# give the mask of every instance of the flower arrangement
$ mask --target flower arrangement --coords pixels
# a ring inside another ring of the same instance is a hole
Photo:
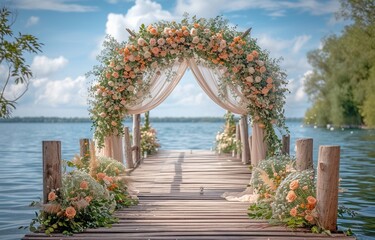
[[[149,119],[149,112],[145,112],[145,121],[144,125],[141,129],[141,154],[147,153],[148,154],[152,154],[156,152],[160,146],[156,135],[156,131],[155,129],[151,127]]]
[[[276,191],[281,183],[290,173],[295,171],[294,167],[295,165],[295,159],[287,155],[277,155],[279,156],[274,156],[260,162],[257,166],[253,168],[252,173],[252,177],[250,181],[250,184],[258,195],[258,201],[265,199],[274,199]]]
[[[104,187],[100,184],[88,174],[82,171],[74,171],[64,175],[62,188],[53,190],[48,195],[48,202],[42,205],[42,208],[30,224],[30,231],[40,231],[44,232],[48,235],[55,232],[61,232],[68,235],[82,231],[87,228],[94,228],[98,227],[109,226],[117,220],[112,214],[114,210],[115,202],[113,198]]]
[[[286,224],[290,227],[311,227],[317,224],[317,217],[315,208],[316,206],[316,190],[314,178],[314,172],[310,170],[304,170],[306,171],[295,172],[288,175],[281,184],[277,190],[275,197],[275,200],[272,204],[273,218],[278,220]]]
[[[216,144],[215,148],[217,152],[222,153],[232,153],[232,151],[238,151],[240,148],[240,142],[237,141],[236,136],[236,125],[233,114],[229,112],[228,112],[224,115],[225,119],[225,126],[222,132],[219,132],[216,136]]]
[[[89,73],[94,75],[97,81],[90,90],[91,94],[91,116],[95,130],[95,137],[101,147],[105,136],[122,133],[122,120],[127,114],[126,106],[140,102],[148,93],[150,79],[155,75],[169,68],[176,61],[182,61],[188,58],[194,58],[201,64],[213,69],[218,69],[223,73],[220,80],[222,85],[233,85],[239,88],[247,100],[248,110],[253,122],[260,123],[265,129],[266,137],[271,153],[280,146],[280,142],[275,133],[272,125],[286,129],[283,108],[285,102],[286,84],[286,75],[280,68],[277,60],[270,58],[268,52],[260,49],[256,40],[230,26],[228,22],[219,17],[208,19],[185,16],[181,23],[161,21],[147,26],[142,25],[138,32],[132,32],[128,42],[120,43],[109,37],[104,44],[104,49],[99,58],[101,65],[96,67]]]
[[[30,224],[30,231],[43,231],[48,235],[55,232],[59,232],[69,235],[82,231],[87,228],[107,227],[118,220],[113,215],[114,210],[133,205],[137,203],[137,199],[130,196],[127,190],[125,175],[125,167],[119,162],[113,159],[105,157],[96,157],[94,144],[90,144],[90,153],[82,157],[77,156],[71,161],[66,162],[68,166],[78,168],[70,172],[63,174],[62,183],[62,187],[51,191],[48,195],[47,203],[42,205],[42,208]],[[36,202],[31,205],[36,205]]]

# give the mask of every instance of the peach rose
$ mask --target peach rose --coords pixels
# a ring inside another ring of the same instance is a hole
[[[57,194],[56,196],[55,191],[54,193],[53,191],[49,193],[48,196],[48,201],[53,201],[57,198]]]
[[[297,215],[297,209],[296,208],[292,208],[290,211],[290,215],[294,217]]]
[[[108,176],[106,176],[102,179],[105,181],[109,181],[107,182],[111,183],[113,182],[113,178]]]
[[[73,219],[75,217],[76,213],[76,211],[74,207],[68,207],[67,209],[66,207],[65,213],[66,217],[70,219]]]
[[[248,62],[253,61],[254,57],[252,54],[248,54],[246,58]]]
[[[301,188],[304,190],[308,190],[308,186],[307,185]]]
[[[137,41],[137,42],[139,46],[143,46],[147,43],[146,42],[143,38],[139,38]]]
[[[291,182],[289,186],[290,190],[296,190],[299,186],[299,181],[297,180],[295,180]]]
[[[296,200],[297,198],[297,196],[293,190],[289,191],[286,197],[286,199],[288,202],[292,202]]]
[[[82,181],[80,184],[80,189],[85,189],[83,190],[88,189],[88,182],[86,181]]]
[[[306,220],[310,223],[314,223],[314,217],[311,215],[307,215],[304,217],[305,219]]]
[[[152,28],[151,27],[150,32],[152,35],[157,35],[157,33],[158,33],[156,28]]]
[[[85,198],[86,202],[90,203],[92,201],[92,197],[90,196],[86,196]]]
[[[259,55],[259,54],[256,50],[254,50],[253,49],[252,54],[256,59]]]
[[[157,41],[158,45],[162,46],[163,45],[165,44],[165,39],[163,38],[159,38]]]
[[[268,77],[266,81],[268,83],[266,84],[271,84],[273,81],[274,80],[270,77]]]
[[[261,74],[262,73],[266,72],[266,67],[262,66],[259,70]]]
[[[159,53],[160,49],[157,47],[153,47],[152,49],[152,53],[155,55],[157,55]]]
[[[308,196],[307,198],[308,204],[313,205],[311,206],[315,206],[316,202],[317,202],[316,198],[315,198],[312,196]]]
[[[106,174],[101,172],[97,174],[97,179],[100,180],[104,179],[105,176],[106,178]]]

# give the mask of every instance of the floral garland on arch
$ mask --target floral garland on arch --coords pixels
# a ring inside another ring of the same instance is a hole
[[[283,106],[285,102],[286,84],[286,75],[280,68],[277,60],[270,58],[269,54],[258,46],[256,40],[229,26],[228,22],[219,16],[212,19],[207,19],[186,16],[180,23],[161,21],[147,26],[142,25],[138,32],[132,33],[127,42],[119,43],[109,36],[104,44],[104,50],[98,58],[102,65],[97,66],[89,73],[95,76],[97,82],[90,89],[91,116],[95,130],[95,137],[101,147],[104,137],[122,132],[122,120],[127,114],[126,106],[134,104],[148,95],[148,88],[153,73],[160,74],[160,71],[168,70],[175,61],[191,58],[212,69],[219,68],[223,74],[220,80],[222,85],[229,84],[239,88],[248,101],[248,113],[254,123],[259,123],[261,127],[265,128],[266,138],[269,148],[273,153],[280,143],[275,133],[273,125],[286,130]]]

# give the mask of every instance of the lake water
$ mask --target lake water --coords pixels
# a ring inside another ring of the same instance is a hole
[[[71,159],[79,150],[79,138],[92,138],[91,123],[0,123],[0,239],[20,239],[28,230],[18,230],[18,226],[27,226],[34,215],[35,210],[27,206],[42,195],[42,160],[41,152],[43,140],[60,140],[62,144],[62,159]],[[358,212],[358,215],[354,218],[339,219],[340,228],[351,227],[359,239],[375,239],[375,131],[358,129],[330,131],[326,129],[316,129],[309,127],[303,127],[297,122],[289,122],[288,125],[291,132],[291,154],[294,154],[294,144],[296,139],[310,137],[314,138],[314,158],[316,162],[319,145],[341,145],[341,162],[340,169],[341,185],[346,191],[340,194],[339,199],[340,203]],[[153,123],[152,126],[157,129],[159,139],[163,149],[211,149],[217,132],[222,129],[223,123]]]

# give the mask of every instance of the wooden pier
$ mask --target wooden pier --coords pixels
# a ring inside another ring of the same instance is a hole
[[[239,192],[244,190],[250,179],[251,175],[247,165],[243,164],[241,160],[227,155],[217,155],[209,151],[195,150],[161,151],[156,155],[146,158],[130,175],[134,182],[135,188],[139,190],[139,205],[119,211],[116,214],[120,221],[111,228],[88,229],[84,232],[68,237],[61,234],[54,234],[50,236],[35,233],[27,234],[23,239],[27,240],[56,239],[82,240],[93,239],[109,240],[126,239],[273,239],[355,239],[352,237],[346,237],[342,234],[333,234],[332,237],[322,234],[313,234],[303,229],[292,230],[281,226],[270,226],[267,221],[257,220],[252,220],[247,217],[247,209],[250,203],[242,202],[230,202],[220,197],[225,192]]]

